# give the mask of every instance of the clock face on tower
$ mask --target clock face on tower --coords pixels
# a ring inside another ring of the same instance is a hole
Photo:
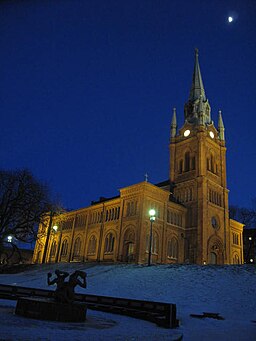
[[[185,136],[183,137],[188,137],[190,134],[190,130],[185,130],[183,135]]]
[[[215,137],[213,132],[211,130],[209,134],[212,139]]]

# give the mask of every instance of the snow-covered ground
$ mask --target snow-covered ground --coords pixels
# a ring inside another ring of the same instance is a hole
[[[173,266],[167,265],[146,267],[137,265],[93,265],[80,263],[58,264],[59,269],[71,272],[76,269],[85,270],[87,274],[87,289],[77,288],[76,291],[93,294],[176,303],[177,307],[177,316],[180,321],[180,326],[176,329],[166,329],[159,327],[153,323],[128,317],[89,310],[87,312],[87,321],[83,323],[64,323],[40,321],[24,318],[14,315],[15,301],[0,300],[0,340],[121,340],[176,340],[183,334],[183,340],[214,340],[247,341],[256,340],[256,314],[256,269],[252,266],[209,266],[181,265]],[[16,274],[0,274],[0,283],[4,284],[42,288],[48,289],[46,281],[48,271],[54,272],[56,265],[37,265],[31,270]],[[197,319],[190,316],[191,313],[200,314],[204,312],[212,312],[219,313],[225,320],[203,319]]]

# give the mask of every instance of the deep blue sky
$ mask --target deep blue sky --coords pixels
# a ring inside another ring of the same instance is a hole
[[[192,77],[195,47],[199,47],[199,58],[204,85],[212,110],[212,117],[217,125],[217,109],[222,109],[226,131],[228,183],[231,204],[250,206],[252,198],[256,198],[255,171],[256,167],[255,136],[256,107],[256,1],[188,0],[126,0],[22,0],[0,2],[0,103],[1,125],[0,146],[1,150],[0,167],[5,169],[28,168],[39,178],[48,183],[54,193],[60,196],[65,207],[76,208],[85,206],[100,196],[113,196],[118,194],[118,189],[144,180],[144,174],[148,171],[150,183],[160,182],[168,178],[169,157],[168,146],[172,106],[177,108],[179,128],[183,122],[183,106],[188,97]],[[236,19],[228,25],[227,18],[231,13]]]

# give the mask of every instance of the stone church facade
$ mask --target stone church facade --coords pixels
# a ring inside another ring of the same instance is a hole
[[[170,160],[169,179],[158,184],[154,185],[146,181],[126,187],[120,190],[120,195],[114,198],[102,198],[97,202],[93,202],[91,206],[59,215],[39,226],[38,237],[34,251],[33,262],[37,263],[48,262],[98,261],[148,263],[150,227],[149,210],[154,208],[156,212],[156,218],[152,225],[152,263],[164,264],[169,263],[222,264],[243,264],[243,252],[242,237],[243,225],[229,218],[228,193],[226,178],[226,153],[224,127],[221,112],[219,112],[218,127],[215,127],[211,118],[211,108],[205,93],[198,60],[198,52],[196,49],[193,77],[189,98],[184,108],[185,117],[183,126],[177,131],[176,110],[173,110],[170,135]]]

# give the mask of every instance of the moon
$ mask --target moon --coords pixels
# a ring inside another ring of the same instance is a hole
[[[231,16],[228,17],[228,21],[229,23],[233,22],[234,18]]]

